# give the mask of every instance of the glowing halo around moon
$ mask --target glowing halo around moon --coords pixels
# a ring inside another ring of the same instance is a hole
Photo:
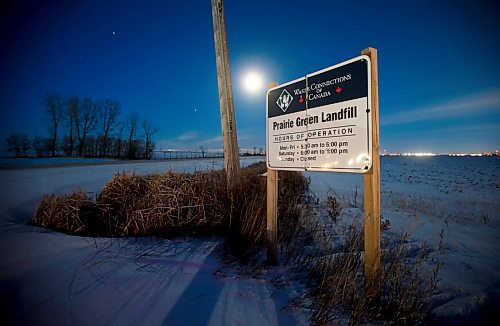
[[[245,73],[243,77],[243,89],[250,94],[257,94],[263,90],[263,89],[264,84],[263,77],[259,72],[255,71],[250,71],[246,73]]]

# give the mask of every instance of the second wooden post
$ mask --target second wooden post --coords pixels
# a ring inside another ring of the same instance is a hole
[[[380,286],[380,182],[379,130],[378,89],[378,66],[377,49],[373,48],[368,48],[362,51],[362,54],[370,57],[371,65],[371,86],[372,134],[372,165],[371,170],[364,174],[364,240],[365,254],[364,256],[366,291],[370,301],[374,301],[379,296]]]
[[[278,202],[278,171],[276,170],[268,169],[267,172],[267,260],[269,265],[275,265],[277,262],[277,256],[278,252],[277,245],[277,224]]]
[[[266,240],[267,246],[267,261],[269,265],[275,265],[277,262],[278,249],[277,240],[277,226],[278,204],[278,171],[267,168],[267,173],[267,236]],[[271,82],[269,85],[269,89],[277,86],[278,84],[275,82]]]

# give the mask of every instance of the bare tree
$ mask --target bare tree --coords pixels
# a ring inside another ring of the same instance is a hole
[[[101,109],[100,116],[100,123],[102,135],[102,155],[108,155],[109,148],[109,142],[111,134],[114,130],[118,124],[118,119],[120,112],[120,105],[118,102],[107,99],[103,104]]]
[[[40,157],[46,156],[50,154],[50,140],[39,136],[35,136],[32,141],[32,147],[35,151],[37,156]]]
[[[145,158],[147,159],[151,159],[154,148],[153,138],[154,134],[158,131],[158,128],[154,127],[152,123],[151,122],[147,120],[143,120],[142,122],[142,126],[145,138]]]
[[[204,158],[207,151],[207,148],[202,145],[199,147],[201,154],[202,152],[202,157]]]
[[[79,100],[76,96],[68,100],[67,112],[66,117],[67,125],[69,134],[68,137],[68,147],[66,151],[69,156],[73,156],[74,153],[75,135],[76,120],[78,116],[79,104]]]
[[[84,149],[83,151],[83,155],[89,157],[87,156],[94,157],[98,157],[98,143],[97,139],[94,135],[90,135],[86,138],[85,143]]]
[[[28,151],[30,148],[30,141],[27,135],[25,134],[11,134],[6,140],[6,142],[8,146],[8,150],[16,153],[14,154],[18,157],[22,156],[26,156]]]
[[[78,155],[82,157],[85,144],[85,141],[90,132],[94,129],[95,125],[97,109],[98,109],[98,103],[94,102],[89,98],[85,98],[82,104],[76,113],[75,122],[76,129],[78,141]]]
[[[64,112],[65,102],[61,96],[55,92],[45,94],[44,103],[49,120],[49,132],[51,143],[51,155],[53,158],[56,154],[58,137],[61,121],[63,117]]]
[[[134,145],[135,145],[134,142],[136,135],[137,130],[137,126],[139,122],[139,117],[137,113],[132,113],[127,120],[128,140],[128,145],[127,158],[131,159],[136,158],[137,151]]]
[[[125,129],[125,123],[121,123],[119,126],[117,135],[116,146],[116,156],[118,157],[122,157],[123,145],[123,129]]]

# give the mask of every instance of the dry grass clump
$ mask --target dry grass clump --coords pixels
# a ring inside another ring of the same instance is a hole
[[[61,196],[47,195],[43,198],[32,219],[32,224],[55,229],[64,232],[84,235],[113,236],[130,236],[159,235],[167,233],[187,233],[194,234],[212,231],[217,228],[222,227],[227,216],[223,211],[228,198],[225,188],[224,177],[221,172],[174,173],[154,174],[143,176],[132,174],[116,173],[94,200],[80,190],[68,195]]]
[[[110,235],[125,236],[137,236],[172,232],[189,233],[201,233],[223,226],[225,215],[221,214],[222,204],[228,199],[224,186],[222,173],[214,171],[189,174],[168,172],[164,174],[154,174],[146,176],[132,175],[122,173],[114,176],[97,197],[96,201],[103,212],[103,216],[107,221]]]
[[[81,190],[78,190],[69,195],[60,196],[52,195],[45,195],[42,199],[39,205],[36,213],[33,217],[31,222],[35,225],[53,229],[67,233],[75,233],[80,234],[89,232],[96,226],[96,217],[99,216],[99,209],[95,202]]]
[[[333,226],[312,229],[312,236],[322,249],[304,263],[311,267],[308,276],[309,294],[312,300],[312,312],[311,320],[313,324],[326,324],[346,319],[355,324],[376,320],[391,324],[413,324],[421,322],[430,314],[432,307],[429,300],[438,283],[437,275],[442,265],[442,261],[430,256],[431,248],[425,244],[415,249],[415,243],[411,244],[409,234],[405,233],[398,238],[393,235],[384,237],[382,244],[380,296],[374,300],[365,291],[363,250],[364,242],[362,225],[356,219],[337,229]],[[330,220],[340,222],[334,201],[327,199],[327,212],[336,214]],[[440,247],[443,240],[441,232],[439,237]],[[333,239],[342,239],[340,244]]]
[[[333,223],[336,223],[340,215],[341,210],[341,206],[339,202],[336,197],[332,196],[328,196],[325,201],[326,201],[327,210],[330,217]]]
[[[266,170],[265,163],[261,162],[249,166],[241,170],[240,190],[231,197],[226,188],[225,172],[221,171],[212,171],[189,173],[177,173],[171,172],[142,176],[134,174],[119,173],[114,175],[94,200],[81,191],[76,191],[72,194],[63,196],[48,195],[43,198],[32,219],[33,224],[75,234],[97,236],[138,236],[159,235],[164,236],[187,235],[214,235],[229,234],[238,252],[244,253],[265,243],[266,231],[266,178],[261,176]],[[308,180],[298,173],[288,172],[280,174],[280,196],[279,219],[283,222],[279,229],[284,232],[298,216],[297,207],[303,197],[303,192],[308,188]]]
[[[241,171],[241,189],[234,199],[235,206],[231,208],[233,217],[232,221],[233,227],[232,232],[228,234],[229,248],[240,256],[247,258],[258,251],[266,243],[267,188],[267,178],[261,175],[267,170],[265,163],[261,162],[249,166]],[[298,172],[286,171],[279,171],[278,232],[278,242],[286,243],[298,225],[299,219],[302,215],[303,204],[310,180]]]
[[[312,262],[309,274],[309,284],[311,288],[311,295],[313,299],[313,313],[311,318],[314,324],[324,324],[333,321],[344,313],[350,315],[351,319],[358,317],[365,309],[366,300],[363,300],[363,261],[362,254],[359,250],[359,246],[363,246],[363,239],[362,230],[354,223],[351,230],[351,234],[346,237],[347,241],[341,250],[338,249],[333,253],[318,257]]]

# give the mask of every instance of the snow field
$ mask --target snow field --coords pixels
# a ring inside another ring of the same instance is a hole
[[[122,171],[144,174],[169,170],[188,171],[223,167],[222,159],[164,162],[0,170],[1,193],[0,199],[0,274],[2,317],[8,321],[42,324],[116,324],[160,323],[175,324],[307,324],[307,312],[302,310],[284,311],[287,301],[293,297],[294,288],[285,288],[277,291],[270,280],[276,269],[263,272],[262,277],[241,277],[235,268],[222,266],[218,252],[222,239],[98,239],[70,236],[30,226],[26,224],[43,195],[47,193],[64,194],[79,188],[92,193],[99,191],[115,172]],[[444,267],[440,274],[439,290],[433,299],[437,303],[436,316],[459,317],[483,313],[477,309],[484,304],[498,304],[500,289],[499,269],[500,235],[500,160],[493,158],[384,158],[381,170],[381,191],[382,219],[390,221],[390,233],[411,232],[411,245],[419,248],[427,241],[436,252],[439,231],[444,230]],[[311,178],[311,192],[320,199],[333,194],[341,201],[343,218],[362,218],[363,186],[362,175],[314,172],[306,174]],[[248,164],[254,160],[243,160],[241,164]]]

